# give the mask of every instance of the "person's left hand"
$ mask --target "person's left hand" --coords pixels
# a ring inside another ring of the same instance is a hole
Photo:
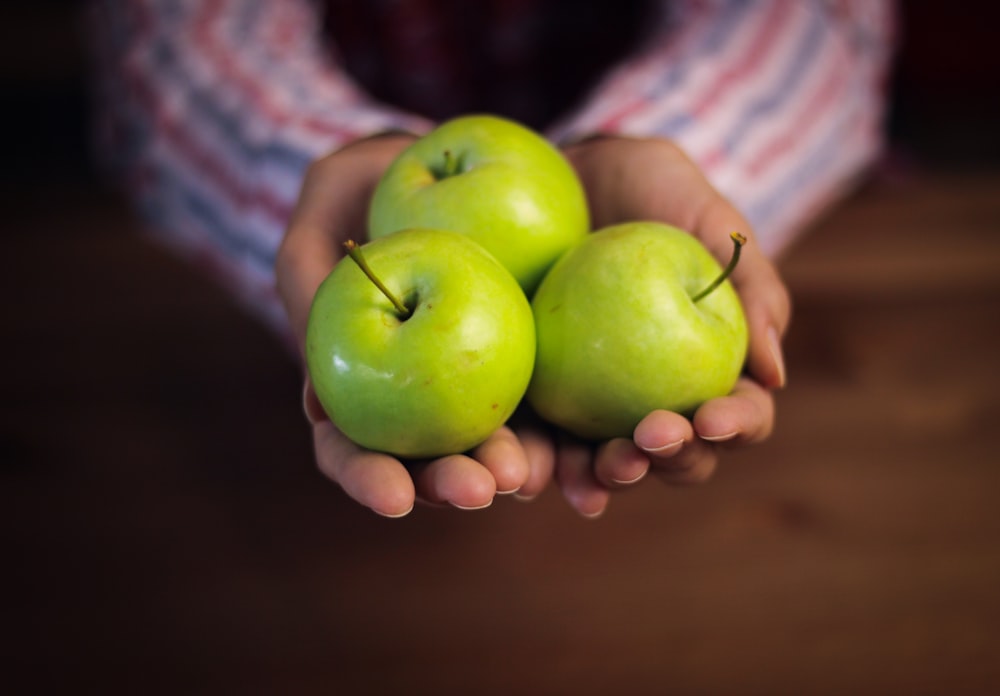
[[[596,517],[606,509],[612,491],[633,485],[652,471],[668,483],[685,484],[707,481],[717,466],[719,450],[760,442],[772,432],[775,414],[772,391],[785,385],[785,372],[780,342],[790,319],[790,298],[774,266],[762,253],[746,220],[711,186],[693,162],[674,144],[666,140],[599,137],[567,147],[565,152],[577,170],[587,193],[594,229],[626,221],[657,220],[677,226],[696,236],[725,265],[732,251],[730,232],[738,231],[749,239],[731,281],[741,298],[751,334],[745,374],[729,395],[705,402],[690,420],[679,414],[661,410],[652,412],[636,426],[632,439],[619,438],[594,445],[560,433],[549,443],[555,461],[555,478],[568,502],[585,517]]]

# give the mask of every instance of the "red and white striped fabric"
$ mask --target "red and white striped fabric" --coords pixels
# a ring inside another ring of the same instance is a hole
[[[563,0],[490,0],[461,15],[462,21],[480,23],[470,40],[437,46],[441,37],[456,36],[456,20],[447,16],[471,5],[453,0],[330,0],[328,7],[304,0],[94,0],[90,16],[96,69],[98,152],[126,182],[151,228],[164,242],[212,268],[253,312],[281,330],[286,318],[274,291],[273,259],[308,163],[353,139],[393,128],[425,133],[439,117],[483,108],[515,117],[552,113],[530,102],[545,98],[560,78],[536,65],[548,59],[546,26],[572,36],[578,26],[609,32],[601,17],[573,18],[583,5]],[[878,156],[882,142],[886,73],[894,43],[892,0],[684,0],[644,3],[650,12],[642,42],[596,80],[588,95],[555,123],[534,124],[559,143],[598,132],[673,138],[701,165],[712,182],[748,216],[767,252],[777,253],[820,209],[838,195]],[[365,70],[377,57],[385,62],[378,74],[402,75],[388,92],[365,80]],[[620,13],[629,0],[585,2],[587,13]],[[586,57],[589,38],[569,43],[581,50],[580,65],[593,65]],[[389,105],[386,94],[399,95],[398,106]]]
[[[784,0],[758,0],[750,2],[692,2],[680,32],[622,65],[606,79],[579,113],[555,130],[557,137],[601,131],[639,136],[659,135],[673,139],[700,165],[708,178],[748,217],[766,251],[774,255],[829,202],[841,194],[881,151],[886,99],[885,86],[894,38],[893,3],[871,1],[807,2]]]

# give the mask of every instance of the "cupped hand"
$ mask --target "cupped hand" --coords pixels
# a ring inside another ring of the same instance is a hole
[[[690,419],[676,413],[655,410],[636,426],[632,439],[616,439],[594,446],[560,434],[554,443],[555,476],[568,502],[583,515],[594,518],[603,512],[613,491],[638,482],[651,472],[669,483],[686,484],[706,481],[716,468],[720,449],[744,446],[766,439],[773,429],[775,415],[773,391],[786,383],[781,341],[789,322],[791,309],[788,293],[772,263],[763,254],[746,219],[709,184],[696,165],[672,142],[660,139],[639,139],[601,136],[566,147],[565,153],[573,163],[586,189],[594,228],[635,220],[657,220],[692,232],[724,266],[732,252],[731,232],[737,231],[749,238],[731,280],[741,299],[750,329],[746,372],[729,395],[705,402]]]
[[[360,448],[342,434],[325,414],[307,377],[304,390],[304,408],[313,431],[315,453],[319,469],[356,501],[387,517],[398,517],[408,514],[417,500],[464,509],[476,509],[488,506],[496,494],[516,492],[528,497],[538,494],[552,476],[554,456],[543,435],[527,427],[517,437],[508,426],[500,429],[472,452],[417,462],[403,462],[392,456]],[[414,135],[388,134],[355,142],[314,163],[306,174],[295,210],[276,258],[277,287],[285,306],[295,340],[303,352],[310,306],[317,289],[343,254],[343,243],[348,239],[365,240],[368,203],[380,177],[395,157],[414,140]]]

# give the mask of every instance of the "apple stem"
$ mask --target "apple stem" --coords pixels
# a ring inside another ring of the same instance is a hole
[[[730,236],[734,244],[733,252],[730,260],[727,266],[717,278],[713,282],[700,292],[692,297],[692,302],[696,303],[712,292],[728,278],[738,263],[743,245],[747,242],[747,238],[738,232],[732,232]]]
[[[371,281],[394,306],[401,320],[407,319],[412,315],[413,311],[397,298],[374,273],[366,261],[359,245],[353,240],[349,240],[344,243],[345,251]]]
[[[443,173],[443,177],[450,177],[455,175],[458,173],[459,165],[459,158],[454,155],[451,150],[447,149],[443,153],[444,160]]]

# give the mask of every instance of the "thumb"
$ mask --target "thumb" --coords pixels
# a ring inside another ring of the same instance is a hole
[[[310,222],[293,218],[279,250],[275,269],[277,289],[287,312],[290,326],[298,346],[303,349],[311,304],[317,290],[342,255],[330,234],[324,229]]]
[[[755,268],[752,273],[741,275],[734,283],[742,299],[748,325],[749,341],[747,364],[750,373],[758,383],[770,390],[784,387],[787,379],[782,346],[782,341],[790,321],[791,305],[787,290],[770,262],[756,250],[757,257],[748,259]]]
[[[782,340],[790,322],[791,303],[788,291],[773,263],[764,255],[750,226],[729,202],[717,195],[711,205],[707,206],[701,219],[702,239],[718,260],[726,259],[732,250],[729,232],[736,231],[743,233],[747,240],[741,251],[740,259],[729,279],[739,294],[747,321],[749,336],[747,366],[751,376],[766,389],[776,389],[785,386],[786,377]]]
[[[387,133],[357,141],[313,163],[306,172],[297,204],[278,252],[275,269],[277,288],[287,311],[291,328],[300,348],[304,345],[309,310],[317,289],[344,253],[341,244],[351,238],[364,242],[368,202],[381,175],[395,157],[414,140],[414,136],[395,133]]]

